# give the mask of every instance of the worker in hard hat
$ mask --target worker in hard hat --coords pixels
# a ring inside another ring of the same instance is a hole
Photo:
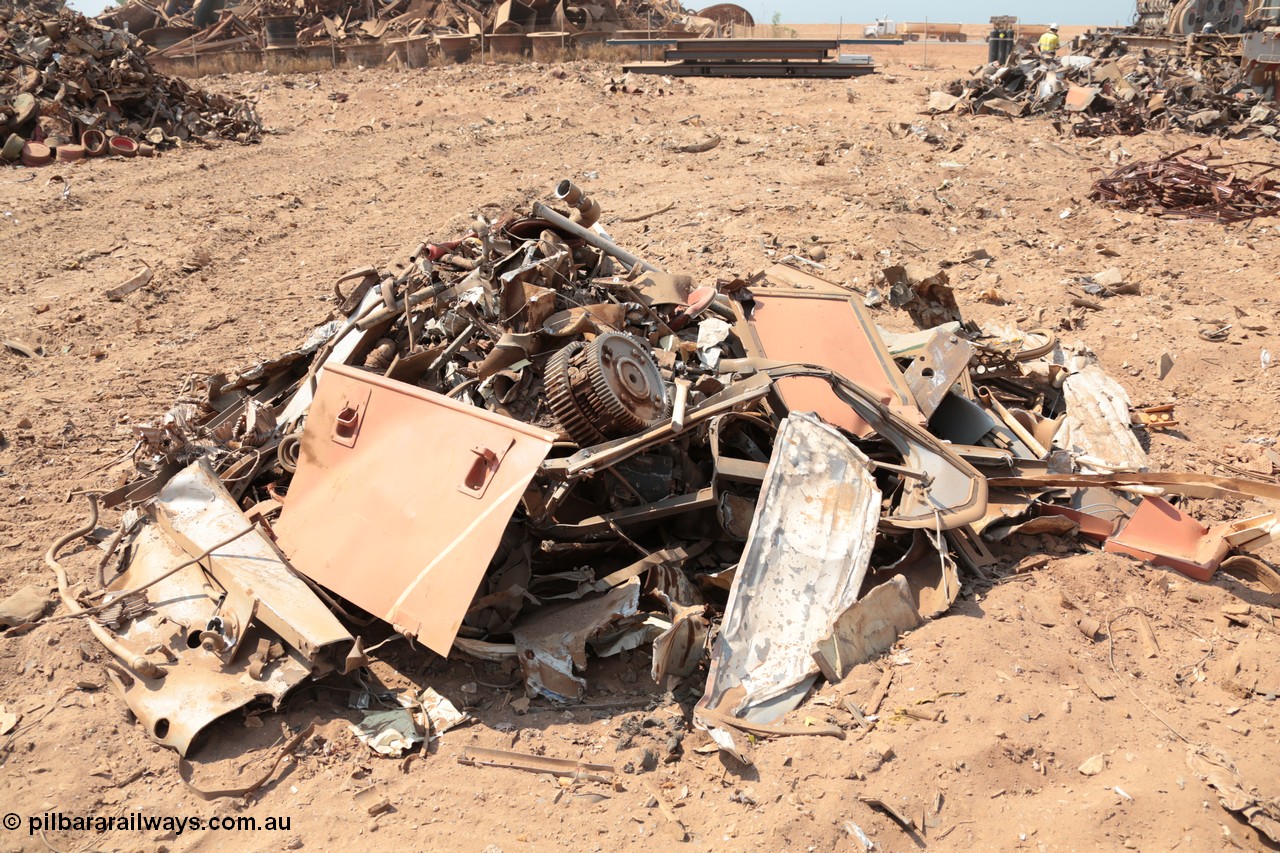
[[[1054,23],[1049,26],[1047,31],[1040,37],[1038,47],[1043,61],[1051,61],[1056,60],[1056,55],[1060,46],[1060,40],[1058,34],[1058,25]]]

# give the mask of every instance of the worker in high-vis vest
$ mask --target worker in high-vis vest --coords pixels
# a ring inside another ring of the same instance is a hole
[[[1056,55],[1060,45],[1060,40],[1058,34],[1058,25],[1055,23],[1050,25],[1047,31],[1040,37],[1038,45],[1041,56],[1043,60],[1051,60],[1056,59]]]

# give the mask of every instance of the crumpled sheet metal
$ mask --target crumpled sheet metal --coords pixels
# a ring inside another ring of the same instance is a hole
[[[878,567],[869,574],[869,582],[882,583],[896,575],[903,577],[906,582],[916,609],[922,620],[936,617],[946,612],[959,594],[960,583],[956,561],[946,551],[940,551],[938,546],[942,538],[937,536],[936,531],[913,531],[912,539],[905,554],[895,562],[883,568]]]
[[[836,616],[856,600],[867,572],[882,499],[865,456],[839,432],[807,413],[789,415],[779,431],[751,533],[731,589],[719,635],[715,642],[706,693],[694,713],[699,725],[709,729],[720,745],[733,749],[732,734],[723,727],[735,717],[768,724],[798,706],[819,673],[810,653],[814,643],[829,631]]]
[[[905,374],[905,380],[914,398],[916,405],[926,418],[932,416],[950,390],[965,375],[975,351],[972,344],[945,330],[939,330],[928,338],[924,346],[916,355]]]
[[[1273,843],[1280,844],[1280,797],[1263,795],[1242,777],[1229,756],[1210,746],[1192,746],[1188,748],[1187,761],[1188,768],[1218,792],[1220,804],[1227,810],[1238,813],[1253,827]]]
[[[205,558],[211,574],[223,587],[243,597],[257,601],[256,617],[318,667],[346,654],[355,640],[323,601],[286,564],[271,541],[258,529],[217,548]],[[173,477],[155,499],[157,523],[194,558],[250,525],[205,460],[200,459]]]
[[[945,270],[934,269],[915,262],[899,266],[889,266],[879,271],[885,285],[888,289],[890,305],[904,309],[920,329],[927,329],[951,322],[957,322],[963,320],[953,290],[949,285],[949,276]]]
[[[586,645],[608,631],[620,627],[619,623],[634,622],[639,610],[640,580],[634,577],[608,592],[570,603],[546,608],[521,622],[512,632],[529,695],[542,695],[555,702],[566,703],[580,701],[586,689],[586,681],[575,673],[586,669]]]
[[[238,653],[229,663],[198,645],[192,649],[187,636],[205,630],[212,619],[222,613],[218,605],[223,592],[198,565],[192,565],[156,583],[147,592],[152,609],[116,632],[122,641],[135,650],[159,646],[175,656],[162,681],[150,683],[113,669],[108,671],[111,683],[154,741],[185,755],[200,732],[217,719],[256,700],[266,699],[276,707],[287,692],[311,676],[312,665],[297,649],[285,648],[285,655],[268,662],[257,680],[250,675],[251,656],[261,638],[274,644],[281,640],[257,621],[239,626]],[[132,557],[127,570],[108,587],[117,592],[139,587],[190,558],[155,524],[144,525],[132,545]]]
[[[854,667],[891,648],[902,633],[918,626],[922,621],[905,576],[898,575],[868,591],[865,595],[836,617],[829,634],[820,638],[814,645],[812,655],[827,681],[837,683],[844,679]]]
[[[871,392],[844,378],[812,365],[769,367],[768,374],[776,379],[796,375],[824,376],[842,400],[849,405],[887,441],[902,454],[907,468],[924,476],[907,476],[896,506],[883,515],[883,523],[905,530],[920,529],[949,529],[967,524],[982,518],[986,511],[987,481],[975,468],[955,453],[947,444],[913,421],[900,416],[876,399]]]
[[[1078,463],[1086,471],[1101,473],[1112,471],[1143,471],[1147,469],[1147,456],[1130,426],[1131,402],[1124,388],[1094,364],[1068,377],[1062,385],[1066,406],[1066,418],[1059,435],[1059,444],[1075,454]]]
[[[513,512],[557,435],[420,388],[336,363],[327,367],[304,427],[299,465],[276,529],[279,545],[300,572],[446,656]]]

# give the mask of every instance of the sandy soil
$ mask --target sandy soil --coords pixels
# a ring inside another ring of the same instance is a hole
[[[1047,121],[919,116],[926,90],[986,55],[984,45],[928,46],[932,70],[919,70],[921,48],[879,49],[885,74],[852,81],[650,81],[646,95],[606,94],[611,65],[469,67],[205,79],[205,86],[256,95],[272,132],[259,147],[195,148],[150,161],[95,161],[72,168],[0,169],[0,335],[43,346],[45,358],[0,354],[0,593],[50,580],[40,556],[50,541],[82,520],[69,490],[118,482],[133,423],[164,412],[188,374],[235,367],[286,350],[327,317],[333,278],[349,268],[397,256],[421,239],[451,237],[479,206],[527,204],[571,176],[605,205],[604,224],[622,244],[670,269],[705,279],[760,269],[793,250],[823,245],[827,277],[863,288],[883,262],[958,260],[980,246],[995,259],[988,268],[950,268],[967,317],[1055,330],[1093,349],[1138,404],[1177,402],[1181,429],[1151,437],[1154,466],[1221,473],[1220,463],[1272,473],[1257,441],[1276,439],[1280,370],[1260,369],[1262,349],[1278,352],[1275,219],[1232,228],[1112,212],[1087,199],[1090,179],[1117,160],[1172,151],[1194,140],[1157,135],[1086,142],[1060,137]],[[105,685],[102,650],[79,623],[56,622],[0,643],[0,701],[22,720],[0,743],[0,809],[25,818],[18,831],[0,831],[0,850],[331,849],[352,846],[472,850],[676,848],[657,796],[688,829],[690,849],[857,849],[855,823],[883,850],[1263,849],[1263,844],[1186,765],[1188,743],[1217,746],[1268,796],[1280,794],[1275,702],[1242,693],[1235,669],[1255,665],[1276,691],[1277,631],[1262,595],[1226,578],[1209,585],[1048,538],[1003,547],[1000,584],[969,584],[951,613],[904,637],[897,651],[816,696],[796,715],[843,725],[846,738],[783,738],[752,746],[753,768],[723,760],[649,680],[645,653],[592,668],[586,706],[513,713],[517,676],[485,663],[442,660],[394,642],[378,653],[374,671],[387,686],[430,685],[473,711],[477,724],[447,733],[429,754],[406,763],[377,758],[353,738],[341,682],[300,688],[280,713],[221,721],[194,757],[198,783],[212,788],[260,773],[282,733],[318,718],[320,735],[251,802],[197,800],[177,776],[174,754],[151,744]],[[289,832],[27,833],[25,817],[49,811],[83,815],[290,816]],[[458,765],[456,755],[468,743],[615,764],[618,784],[563,785],[542,776]],[[1096,313],[1072,307],[1063,280],[1114,265],[1142,284],[1141,295],[1113,297]],[[895,672],[876,730],[865,734],[839,701],[867,702],[881,666]],[[394,808],[371,820],[351,797],[377,781]],[[922,828],[914,839],[858,797],[893,802]],[[102,295],[147,263],[154,282],[116,303]],[[1233,159],[1278,159],[1272,142],[1224,143]],[[673,153],[673,146],[715,132],[723,143],[704,154]],[[894,712],[931,698],[944,719],[924,722]],[[926,123],[941,145],[891,132],[896,123]],[[1072,624],[1084,613],[1102,622],[1104,638],[1091,643]],[[1196,330],[1217,320],[1234,325],[1226,343],[1203,340]],[[1242,514],[1252,508],[1192,501],[1205,518]],[[75,578],[88,578],[96,559],[83,549],[66,560]],[[1159,648],[1148,657],[1135,608],[1148,614]],[[1222,610],[1240,595],[1254,607],[1234,622]],[[1051,558],[1031,571],[1012,571],[1027,552]],[[877,320],[902,330],[908,319],[882,307]],[[1076,768],[1098,754],[1106,769],[1088,778]],[[1165,352],[1176,360],[1163,381],[1156,366]],[[670,211],[636,223],[622,221],[673,204]],[[1008,304],[978,301],[993,286]]]

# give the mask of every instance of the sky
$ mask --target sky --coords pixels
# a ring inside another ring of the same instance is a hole
[[[994,14],[1016,15],[1025,23],[1058,23],[1064,25],[1104,25],[1127,24],[1132,17],[1135,4],[1131,1],[1078,0],[1063,4],[1022,0],[930,0],[896,0],[877,10],[866,3],[832,3],[819,0],[788,0],[784,2],[763,2],[750,0],[740,4],[749,10],[759,23],[770,23],[775,12],[780,12],[784,23],[837,23],[840,19],[852,23],[869,23],[877,17],[888,17],[898,21],[921,21],[925,19],[942,22],[984,23]],[[95,15],[115,0],[69,0],[68,5],[86,15]],[[687,8],[702,8],[702,0],[686,3]]]

